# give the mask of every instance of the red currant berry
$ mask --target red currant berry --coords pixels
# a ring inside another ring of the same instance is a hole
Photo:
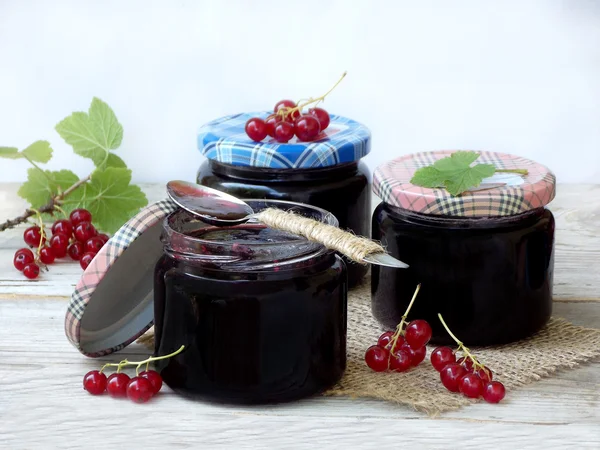
[[[86,391],[93,395],[99,395],[103,393],[106,389],[107,385],[107,378],[105,374],[98,371],[99,370],[95,370],[87,373],[84,377],[83,382],[83,386]]]
[[[409,354],[411,358],[411,362],[412,366],[417,366],[425,359],[427,350],[425,346],[418,349],[414,349],[406,343],[404,343],[401,348],[404,351]]]
[[[71,212],[70,216],[70,220],[73,227],[76,227],[79,223],[84,222],[92,222],[92,216],[90,212],[88,210],[84,209],[76,209]]]
[[[454,351],[449,347],[439,347],[434,349],[431,355],[430,359],[433,366],[438,372],[442,370],[447,364],[454,363],[456,362],[456,357]]]
[[[280,100],[280,101],[276,103],[273,112],[276,113],[282,108],[292,108],[296,107],[296,103],[294,101],[290,100]]]
[[[376,372],[382,372],[388,369],[388,362],[390,355],[388,350],[375,345],[368,348],[365,354],[365,361],[367,365],[371,369]]]
[[[472,372],[473,370],[473,362],[470,358],[464,357],[462,357],[457,360],[457,363],[463,366],[468,372]]]
[[[275,126],[274,133],[274,137],[277,142],[282,143],[286,143],[294,137],[294,127],[291,123],[284,121],[280,121]]]
[[[283,121],[281,117],[277,115],[270,115],[265,121],[265,123],[267,127],[267,134],[272,137],[274,137],[275,127],[275,126],[278,122]]]
[[[465,368],[457,363],[450,363],[445,366],[440,372],[440,378],[443,384],[449,391],[454,392],[459,392],[459,383],[460,379],[468,373]]]
[[[34,263],[28,263],[23,269],[23,274],[29,279],[34,279],[38,277],[39,275],[40,270],[38,265]]]
[[[126,374],[121,372],[119,373],[113,373],[108,377],[107,382],[106,389],[109,395],[116,398],[123,397],[127,397],[127,386],[131,378]]]
[[[68,250],[67,250],[70,257],[74,260],[79,261],[84,253],[84,246],[85,245],[80,242],[75,242],[68,246]]]
[[[39,226],[35,225],[26,229],[23,236],[25,243],[32,247],[36,247],[39,246],[42,239],[41,234],[41,230]],[[45,238],[43,240],[45,243]]]
[[[382,348],[386,348],[390,343],[392,340],[394,333],[393,331],[387,331],[382,334],[381,335],[378,340],[377,345]]]
[[[15,252],[15,256],[19,255],[20,254],[24,254],[29,255],[33,260],[34,256],[34,255],[32,251],[28,248],[21,248]]]
[[[23,271],[25,267],[29,264],[34,262],[34,257],[31,251],[27,249],[29,253],[24,252],[21,250],[17,251],[14,257],[13,262],[15,268],[20,271]]]
[[[491,403],[498,403],[504,398],[505,394],[505,388],[503,384],[497,381],[493,381],[488,383],[484,386],[482,395],[485,401]]]
[[[132,378],[127,385],[126,392],[128,398],[137,403],[144,403],[148,401],[153,395],[153,387],[150,381],[146,378],[139,376],[135,376],[137,377]]]
[[[407,325],[405,332],[405,340],[413,349],[417,349],[422,347],[426,345],[430,340],[432,335],[432,331],[430,326],[427,321],[423,320],[413,320]]]
[[[253,140],[259,142],[263,140],[267,135],[267,126],[264,120],[255,117],[250,119],[246,122],[245,129],[247,135]]]
[[[462,394],[469,398],[479,398],[483,391],[484,384],[480,378],[476,374],[472,373],[468,373],[460,379],[458,384],[459,390]]]
[[[314,108],[309,109],[308,113],[311,115],[315,116],[318,120],[320,125],[320,130],[323,131],[329,126],[330,122],[330,117],[327,111],[321,108],[316,107]]]
[[[483,367],[478,369],[473,372],[478,375],[484,383],[487,383],[493,380],[493,375],[492,371],[488,368],[484,366]]]
[[[45,246],[40,249],[39,254],[40,261],[44,264],[48,265],[53,263],[56,257],[53,251],[50,247]]]
[[[96,254],[95,253],[85,252],[81,257],[79,261],[81,266],[83,270],[86,270],[89,265],[94,258]]]
[[[56,258],[61,258],[67,256],[67,251],[69,244],[69,239],[66,234],[60,233],[55,233],[50,239],[50,246]]]
[[[97,254],[96,253],[103,247],[104,243],[103,239],[97,236],[96,236],[87,240],[85,244],[85,252]]]
[[[97,235],[97,232],[94,226],[89,222],[81,222],[76,225],[74,232],[75,237],[79,242],[85,243],[89,239]]]
[[[163,382],[161,375],[157,372],[153,370],[144,371],[139,374],[139,376],[143,377],[149,380],[152,386],[153,390],[153,395],[157,394],[160,390],[162,386]]]
[[[303,115],[296,119],[294,125],[294,129],[295,133],[299,140],[304,141],[312,141],[318,136],[321,131],[319,121],[315,116],[309,115]]]
[[[390,370],[398,372],[403,372],[407,370],[411,367],[411,356],[407,352],[402,349],[400,349],[391,354],[390,359]]]
[[[55,222],[52,226],[51,230],[53,235],[59,234],[60,233],[65,235],[70,238],[73,232],[73,226],[70,220],[64,219],[60,219]]]
[[[104,245],[110,238],[107,234],[101,233],[100,232],[97,236],[98,238],[102,239]]]

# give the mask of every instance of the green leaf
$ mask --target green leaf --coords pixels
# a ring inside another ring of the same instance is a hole
[[[106,160],[110,151],[120,147],[123,135],[123,129],[111,108],[98,98],[94,98],[88,112],[76,112],[64,119],[56,125],[56,130],[65,141],[73,147],[74,152],[81,156],[92,159],[96,166],[100,166]],[[124,164],[119,157],[119,162]]]
[[[479,186],[484,178],[491,177],[495,172],[495,167],[490,164],[479,164],[473,167],[469,167],[460,172],[456,172],[452,178],[445,181],[445,186],[447,190],[451,195],[456,196],[466,191],[471,188]]]
[[[113,153],[110,153],[106,162],[106,167],[127,168],[126,164],[120,157]]]
[[[103,170],[97,168],[88,184],[85,197],[82,203],[92,214],[94,224],[104,232],[113,233],[143,207],[147,205],[147,198],[138,186],[130,185],[131,177],[131,171],[124,168],[109,167]]]
[[[479,186],[484,178],[490,177],[495,174],[496,168],[490,164],[478,164],[472,167],[470,166],[479,156],[478,152],[466,151],[457,151],[448,157],[438,160],[431,166],[418,169],[415,173],[411,181],[415,185],[428,188],[444,187],[452,196],[457,196],[471,188]]]
[[[414,174],[411,183],[422,187],[431,188],[437,188],[444,187],[444,179],[439,171],[432,166],[429,166],[418,169]]]
[[[17,148],[13,147],[0,147],[0,157],[4,158],[13,159],[18,159],[23,158],[23,154],[19,153]]]
[[[449,156],[436,161],[433,165],[437,170],[446,174],[464,170],[464,169],[469,167],[479,156],[478,152],[470,151],[456,151]]]
[[[38,208],[46,204],[53,197],[58,194],[59,188],[64,191],[78,181],[77,175],[69,170],[53,171],[42,171],[36,168],[30,168],[28,171],[28,178],[26,182],[22,184],[18,192],[18,195],[28,201],[33,208]],[[79,189],[71,194],[70,198],[76,198],[78,194]]]
[[[53,152],[49,142],[40,140],[35,142],[21,152],[24,156],[32,161],[40,163],[47,163],[51,158]]]

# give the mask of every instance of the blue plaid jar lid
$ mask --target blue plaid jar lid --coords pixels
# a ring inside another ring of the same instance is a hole
[[[253,112],[226,116],[212,121],[199,128],[197,140],[198,148],[208,159],[232,165],[247,166],[279,169],[310,168],[326,167],[360,160],[370,152],[371,142],[371,134],[368,128],[357,122],[341,116],[330,115],[331,122],[327,129],[322,132],[315,141],[307,142],[298,141],[295,137],[286,144],[279,143],[269,136],[262,142],[254,142],[245,134],[245,124],[252,117],[268,118],[269,112]]]
[[[122,349],[131,343],[149,329],[154,320],[153,299],[153,277],[155,264],[163,254],[163,246],[160,239],[164,217],[177,209],[177,205],[169,200],[163,200],[146,207],[120,228],[96,255],[84,272],[73,293],[65,317],[65,332],[68,339],[78,351],[89,357],[99,357]]]

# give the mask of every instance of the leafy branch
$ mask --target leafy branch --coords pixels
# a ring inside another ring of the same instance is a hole
[[[96,227],[106,232],[112,233],[147,203],[147,198],[138,186],[131,184],[131,172],[122,159],[112,151],[120,147],[123,136],[123,129],[111,108],[100,99],[94,97],[88,112],[75,112],[56,125],[56,131],[71,146],[76,154],[92,160],[96,167],[93,172],[84,178],[80,178],[71,170],[48,171],[39,166],[51,160],[53,151],[48,141],[37,141],[21,151],[13,147],[0,147],[0,158],[27,160],[32,166],[27,172],[27,181],[19,188],[18,195],[29,202],[30,206],[23,214],[0,224],[0,231],[12,228],[26,221],[38,212],[53,215],[59,212],[67,214],[74,209],[83,207],[92,213]]]

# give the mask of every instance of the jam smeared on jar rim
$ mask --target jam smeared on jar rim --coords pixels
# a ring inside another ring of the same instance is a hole
[[[228,195],[224,193],[211,192],[212,189],[180,182],[174,181],[169,183],[169,188],[177,198],[177,202],[185,205],[185,208],[195,211],[199,214],[221,220],[229,220],[233,221],[243,219],[255,212],[248,205],[242,202],[235,202],[222,197]]]

